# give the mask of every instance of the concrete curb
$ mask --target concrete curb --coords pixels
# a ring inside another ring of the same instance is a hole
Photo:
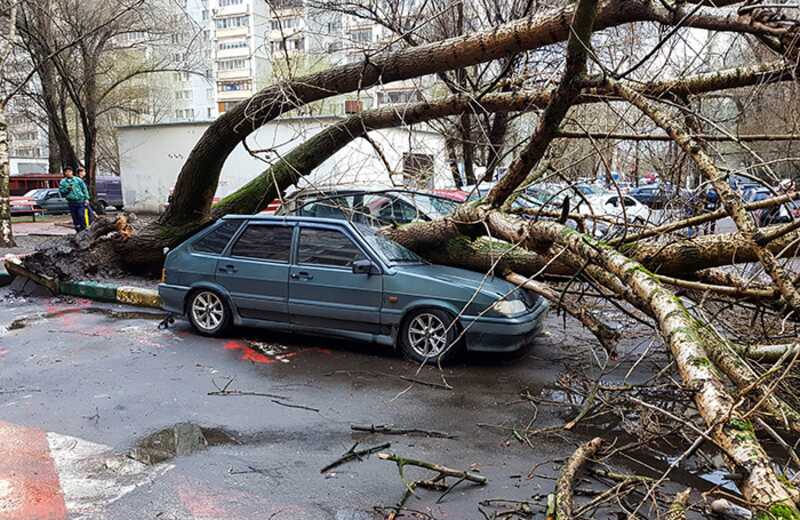
[[[91,281],[64,281],[60,282],[49,277],[33,273],[24,268],[20,261],[14,258],[6,258],[5,266],[11,280],[15,276],[25,277],[49,289],[54,293],[68,295],[102,302],[117,303],[157,309],[161,309],[161,300],[156,290],[130,286],[118,285],[112,283]],[[2,286],[2,276],[0,276],[0,286]]]

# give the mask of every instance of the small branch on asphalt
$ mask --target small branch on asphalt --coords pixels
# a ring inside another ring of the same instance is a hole
[[[286,407],[306,410],[315,412],[319,413],[320,410],[312,407],[301,405],[292,404],[286,403],[276,399],[272,399],[271,401],[276,404]]]
[[[339,458],[324,467],[319,472],[323,474],[341,465],[349,462],[355,460],[361,461],[365,457],[385,449],[387,449],[392,445],[389,443],[384,443],[373,447],[360,450],[355,450],[359,443],[356,443],[344,454]]]
[[[288,397],[277,394],[234,390],[227,390],[225,391],[218,391],[208,392],[208,396],[254,396],[271,398],[276,399],[289,399]]]
[[[488,481],[487,477],[478,474],[474,472],[458,470],[430,462],[414,459],[404,458],[394,454],[388,453],[378,453],[378,459],[394,462],[396,463],[402,479],[403,477],[403,471],[405,466],[415,466],[430,470],[439,473],[439,476],[448,477],[453,477],[470,481],[484,486]]]
[[[394,428],[389,425],[373,424],[365,425],[351,424],[351,430],[360,432],[386,434],[389,435],[396,435],[417,434],[429,437],[452,439],[456,439],[457,436],[446,432],[413,428]]]
[[[402,380],[413,383],[415,383],[435,388],[446,390],[453,390],[453,387],[450,385],[443,379],[443,383],[430,382],[406,376],[397,376]]]
[[[228,390],[229,387],[236,378],[230,378],[222,388],[220,388],[212,377],[212,383],[217,389],[217,391],[208,392],[208,396],[252,396],[265,397],[277,399],[289,399],[288,397],[275,394],[256,392],[233,390]]]

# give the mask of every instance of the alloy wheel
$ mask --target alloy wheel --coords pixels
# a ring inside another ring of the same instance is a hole
[[[219,296],[212,292],[204,291],[196,295],[192,301],[192,307],[191,311],[195,323],[206,332],[211,332],[218,328],[224,319],[224,305]]]
[[[422,313],[413,317],[408,326],[407,333],[408,344],[415,353],[424,358],[435,358],[444,352],[448,346],[447,342],[448,334],[447,328],[439,317],[430,313]]]

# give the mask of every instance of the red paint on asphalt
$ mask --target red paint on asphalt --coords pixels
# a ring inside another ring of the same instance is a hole
[[[50,454],[47,438],[45,432],[0,421],[0,520],[64,520],[68,516],[56,469]]]
[[[236,340],[229,340],[224,345],[225,350],[237,350],[242,352],[240,360],[245,361],[249,361],[260,364],[271,364],[275,363],[275,360],[264,354],[257,352],[242,341]]]

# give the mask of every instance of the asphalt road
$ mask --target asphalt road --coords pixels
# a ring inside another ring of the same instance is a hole
[[[491,498],[524,499],[551,491],[559,465],[588,434],[565,432],[562,440],[541,438],[532,447],[515,440],[509,427],[534,421],[536,428],[565,422],[562,410],[537,409],[519,397],[522,390],[545,396],[568,362],[588,365],[590,350],[578,335],[566,342],[560,318],[550,317],[546,334],[531,349],[515,356],[474,356],[441,372],[433,366],[420,370],[382,347],[240,329],[224,340],[199,337],[182,321],[166,330],[158,329],[160,314],[120,306],[47,298],[17,298],[0,289],[0,520],[83,518],[122,519],[298,518],[377,519],[374,507],[395,505],[404,490],[395,465],[375,458],[349,463],[322,475],[319,470],[359,442],[359,448],[391,442],[390,452],[464,469],[473,468],[490,478],[485,487],[462,483],[437,503],[441,493],[421,490],[407,507],[433,514],[437,518],[479,518],[477,502]],[[151,433],[184,422],[204,427],[211,445],[149,466],[132,460],[127,454]],[[351,424],[381,424],[446,432],[458,438],[353,433]],[[270,395],[208,395],[219,390]],[[403,378],[422,379],[436,386],[412,383]],[[425,474],[408,468],[408,476],[416,478]],[[527,475],[538,464],[533,477]]]

